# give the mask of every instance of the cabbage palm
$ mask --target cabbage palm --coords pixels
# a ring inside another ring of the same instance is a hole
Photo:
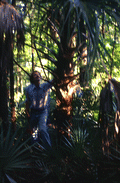
[[[34,44],[34,48],[38,54],[38,58],[44,58],[50,61],[53,69],[47,67],[52,74],[56,77],[56,86],[55,84],[57,102],[56,117],[57,124],[60,126],[67,120],[69,121],[72,109],[71,105],[73,93],[75,88],[73,81],[76,77],[74,74],[74,67],[77,65],[83,67],[84,70],[81,69],[83,74],[83,79],[80,84],[86,85],[86,81],[84,76],[87,72],[87,77],[89,74],[94,64],[95,59],[98,53],[102,54],[102,48],[111,59],[110,55],[106,50],[103,42],[105,34],[104,27],[105,23],[108,27],[110,21],[113,26],[117,24],[118,28],[120,23],[119,21],[120,15],[119,7],[120,5],[118,0],[73,0],[60,0],[52,1],[46,0],[48,1],[43,0],[41,1],[34,1],[36,8],[38,5],[40,13],[41,11],[41,16],[38,15],[38,21],[40,23],[36,30],[39,28],[40,36],[36,37],[37,33],[34,37],[35,42]],[[64,150],[62,155],[62,150],[57,149],[53,155],[47,156],[44,153],[44,157],[38,152],[40,158],[37,164],[47,175],[53,173],[52,175],[58,176],[58,180],[61,177],[63,182],[64,176],[63,167],[68,171],[66,175],[69,175],[69,169],[73,174],[77,172],[78,168],[84,175],[93,175],[98,176],[96,166],[96,162],[98,167],[100,164],[102,169],[100,162],[103,158],[101,147],[100,135],[97,134],[98,139],[95,138],[96,133],[97,129],[93,127],[93,132],[88,134],[80,129],[76,129],[76,133],[75,135],[73,130],[71,134],[77,137],[73,136],[70,141],[66,139],[65,147],[68,153]],[[110,17],[108,22],[107,20],[107,16]],[[44,67],[40,61],[42,68]],[[60,176],[62,172],[62,177]],[[88,79],[89,82],[89,76]]]
[[[119,17],[120,19],[120,5],[119,1],[107,0],[97,0],[99,1],[91,0],[69,0],[65,1],[63,0],[50,1],[34,1],[35,6],[39,8],[39,13],[41,10],[41,16],[38,15],[38,19],[40,23],[39,28],[37,26],[36,30],[39,29],[40,35],[39,39],[34,36],[35,42],[35,48],[39,57],[47,59],[51,62],[51,64],[56,69],[46,68],[53,74],[56,79],[56,86],[55,84],[56,94],[57,108],[55,112],[56,116],[55,117],[57,124],[61,126],[62,122],[69,121],[72,113],[72,108],[71,104],[73,99],[73,94],[76,88],[76,84],[73,82],[76,77],[74,73],[75,66],[80,67],[80,74],[78,71],[80,83],[83,87],[88,85],[94,64],[95,59],[99,53],[104,59],[104,53],[100,50],[104,50],[109,57],[111,58],[105,47],[103,43],[105,33],[104,28],[105,23],[108,27],[110,22],[114,27],[117,23],[118,28],[120,24]],[[48,41],[44,43],[44,40],[41,35],[43,34]],[[110,21],[106,21],[108,15]],[[38,40],[41,40],[39,44]],[[52,43],[52,48],[50,47]],[[45,51],[48,50],[48,53]],[[38,54],[41,53],[41,55]]]
[[[10,83],[11,87],[10,91],[11,95],[11,110],[14,114],[14,90],[13,86],[14,86],[13,67],[13,48],[14,42],[13,44],[13,39],[16,35],[18,49],[19,48],[24,44],[23,25],[22,19],[19,14],[13,6],[4,1],[0,1],[0,44],[0,116],[4,122],[4,125],[8,120],[8,107],[7,105],[8,101],[7,84],[6,86],[7,80],[7,75],[9,72],[10,70]]]

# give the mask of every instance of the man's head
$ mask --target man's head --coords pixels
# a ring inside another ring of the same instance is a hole
[[[38,86],[39,86],[41,77],[40,73],[38,71],[34,71],[31,75],[30,78],[30,82],[35,85]]]

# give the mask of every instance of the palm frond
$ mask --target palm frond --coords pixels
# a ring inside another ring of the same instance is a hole
[[[15,8],[11,5],[3,1],[1,1],[0,4],[0,26],[1,24],[0,29],[0,37],[2,40],[4,32],[7,37],[8,34],[8,36],[13,34],[13,33],[17,31],[17,45],[19,46],[24,45],[24,40],[25,40],[23,32],[24,28],[23,22],[22,18]]]
[[[85,148],[86,145],[84,144],[87,143],[87,138],[89,134],[87,133],[89,132],[85,131],[87,130],[82,128],[80,123],[77,123],[76,126],[70,127],[70,133],[68,133],[70,137],[70,139],[68,139],[65,137],[64,136],[65,140],[64,142],[66,146],[67,148],[68,146],[68,148],[71,152],[71,156],[74,156],[76,160],[77,157],[78,158],[82,159],[84,155],[85,156],[86,156],[85,151],[86,151]]]
[[[52,50],[44,45],[42,44],[38,44],[41,46],[45,48],[58,59],[58,57],[54,50]],[[55,59],[51,58],[50,60],[54,60]],[[56,61],[52,61],[54,62]],[[38,48],[38,50],[39,50],[39,49]],[[48,60],[49,60],[49,59],[48,58]]]
[[[57,75],[54,70],[47,66],[44,66],[44,68],[46,68],[55,78],[59,79]]]
[[[40,29],[40,31],[44,33],[49,37],[56,43],[59,48],[61,47],[60,41],[55,38],[50,34],[45,31],[46,30]]]
[[[36,47],[36,45],[34,41],[34,46],[37,54],[42,68],[45,76],[46,78],[47,79],[48,79],[46,74],[42,63],[41,60],[38,50]]]
[[[16,181],[11,178],[8,174],[5,174],[8,179],[10,183],[18,183]]]
[[[22,20],[19,14],[13,6],[4,2],[0,2],[0,19],[1,25],[2,25],[0,29],[0,33],[6,32],[5,33],[9,32],[11,33],[14,31],[12,30],[17,30],[21,29],[22,24]]]
[[[28,146],[28,148],[26,145],[27,143],[30,139],[25,140],[24,142],[22,141],[24,134],[25,133],[21,133],[21,134],[18,138],[18,135],[19,129],[16,130],[14,134],[12,134],[12,130],[10,125],[7,133],[6,138],[3,138],[3,130],[1,127],[0,139],[1,137],[0,148],[0,176],[2,171],[3,175],[2,173],[3,178],[6,175],[9,181],[13,181],[12,180],[15,175],[14,176],[14,171],[16,171],[22,169],[27,169],[31,167],[30,164],[32,160],[31,161],[31,156],[29,148],[32,148]]]

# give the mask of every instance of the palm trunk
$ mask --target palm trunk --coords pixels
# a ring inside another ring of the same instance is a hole
[[[76,47],[75,49],[74,44],[74,35],[72,35],[73,31],[73,27],[70,27],[72,19],[71,20],[72,13],[67,19],[65,22],[62,34],[61,35],[61,47],[59,47],[58,60],[57,65],[56,74],[58,77],[57,81],[56,94],[56,99],[57,107],[54,114],[54,118],[56,122],[57,128],[58,126],[58,131],[63,133],[66,134],[68,134],[64,132],[66,131],[66,124],[67,126],[67,130],[71,124],[72,126],[71,121],[73,115],[72,113],[73,109],[72,108],[73,94],[75,91],[77,86],[76,85],[74,82],[74,68],[73,59]],[[66,18],[68,13],[67,11],[65,12],[66,16],[65,16]],[[69,12],[69,8],[68,6],[68,10]]]
[[[58,130],[60,132],[62,132],[58,134],[60,135],[59,138],[60,140],[61,134],[61,133],[65,135],[66,134],[68,134],[64,132],[71,126],[72,112],[72,106],[73,94],[75,91],[76,86],[73,82],[74,75],[73,74],[73,61],[74,49],[70,48],[68,48],[66,52],[65,50],[63,54],[59,53],[59,61],[57,66],[57,70],[56,70],[58,77],[59,78],[57,82],[56,93],[56,99],[57,107],[54,114],[54,117],[57,124]],[[66,130],[66,126],[67,124],[67,128]]]

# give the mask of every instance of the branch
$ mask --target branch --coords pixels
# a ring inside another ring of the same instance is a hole
[[[110,75],[108,71],[104,62],[103,61],[102,59],[101,61],[103,66],[105,70],[108,75],[109,77]]]
[[[51,57],[47,54],[42,51],[41,49],[37,49],[36,46],[28,45],[30,44],[25,44],[25,45],[30,47],[36,50],[36,52],[40,51],[43,55],[44,54],[45,57],[42,58],[45,58],[52,62],[53,64],[57,65],[57,61],[56,61]],[[39,54],[39,53],[38,52],[38,54]]]
[[[57,28],[54,23],[49,19],[51,18],[47,18],[48,20],[54,28],[58,35],[60,40],[61,40],[59,34],[59,32]],[[52,27],[51,26],[51,28],[52,28]]]
[[[55,78],[59,79],[59,78],[55,72],[54,71],[54,70],[47,66],[44,66],[44,69],[45,67],[48,71],[49,69],[49,71]]]
[[[55,52],[44,45],[42,44],[37,44],[45,48],[49,51],[58,59],[58,57],[56,53]],[[39,50],[39,49],[38,48],[38,50]]]
[[[58,46],[60,49],[61,45],[59,41],[56,41],[58,40],[54,38],[54,37],[43,30],[42,30],[45,34],[51,38]],[[40,30],[41,30],[41,29],[40,28]]]
[[[45,76],[47,80],[48,78],[45,72],[43,65],[41,61],[41,59],[39,55],[38,50],[36,47],[36,45],[34,41],[34,46],[37,54],[42,68]]]
[[[44,54],[44,57],[41,58],[45,58],[52,62],[56,67],[57,65],[57,61],[56,61],[51,57],[47,54],[42,51],[42,50],[39,49],[37,50]]]
[[[13,59],[13,61],[25,72],[30,78],[30,75],[27,71],[22,68],[18,62]]]

